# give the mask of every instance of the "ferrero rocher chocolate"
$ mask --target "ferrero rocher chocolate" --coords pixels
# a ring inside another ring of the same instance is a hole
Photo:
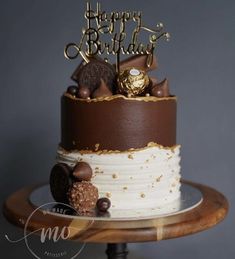
[[[136,68],[129,68],[120,72],[120,74],[118,78],[118,82],[119,92],[125,94],[129,97],[131,97],[139,95],[144,92],[145,88],[149,85],[149,78],[147,74],[143,71]]]

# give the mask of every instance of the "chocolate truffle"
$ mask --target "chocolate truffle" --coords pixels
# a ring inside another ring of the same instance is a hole
[[[118,78],[118,82],[119,92],[123,94],[125,94],[129,97],[131,97],[139,95],[143,93],[148,85],[149,85],[149,78],[145,71],[140,70],[133,67],[134,68],[131,68],[121,71],[119,76]]]
[[[75,179],[79,181],[90,181],[92,177],[92,169],[88,163],[84,162],[78,162],[74,168],[72,173]]]
[[[86,213],[90,212],[95,208],[98,198],[98,190],[92,183],[85,181],[81,181],[83,182],[75,182],[70,188],[67,194],[69,202],[70,205],[80,214],[84,215],[84,213]]]
[[[67,194],[67,193],[69,189],[72,184],[72,180],[70,176],[71,175],[71,171],[68,165],[63,163],[58,163],[52,168],[50,176],[50,187],[52,195],[55,200],[55,201],[63,203],[68,203]]]

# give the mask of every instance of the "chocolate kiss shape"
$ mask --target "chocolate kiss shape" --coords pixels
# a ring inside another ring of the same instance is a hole
[[[84,215],[91,211],[95,208],[97,200],[98,200],[98,189],[91,182],[83,181],[81,182],[76,182],[72,185],[67,194],[69,202],[69,203],[80,215]]]
[[[165,79],[159,83],[155,85],[154,84],[151,90],[151,95],[158,97],[166,97],[170,96],[169,89],[168,81],[169,80]]]
[[[91,92],[94,92],[99,86],[102,78],[111,92],[113,90],[116,82],[116,72],[114,67],[110,64],[104,61],[96,60],[93,59],[88,63],[81,67],[77,76],[78,81],[78,85],[83,86],[85,86],[89,88]]]
[[[93,92],[92,97],[94,98],[103,97],[112,96],[112,93],[108,87],[105,83],[103,79],[101,79],[101,83],[99,87]]]
[[[84,162],[78,162],[74,168],[73,171],[73,175],[76,180],[81,181],[90,181],[92,177],[92,169],[88,163]]]
[[[158,82],[157,78],[153,77],[150,77],[150,81],[152,86],[158,85],[157,84]]]

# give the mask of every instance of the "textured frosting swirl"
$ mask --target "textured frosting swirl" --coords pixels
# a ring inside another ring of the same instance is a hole
[[[112,210],[121,209],[121,210],[132,209],[148,209],[160,207],[179,198],[180,194],[180,146],[177,146],[173,149],[160,148],[158,145],[140,150],[127,152],[98,154],[94,152],[94,153],[83,154],[78,151],[72,152],[64,152],[63,149],[59,148],[57,154],[57,162],[67,163],[68,165],[73,166],[79,161],[84,161],[90,164],[93,170],[93,174],[92,183],[98,188],[100,197],[107,197],[111,199],[112,205]]]

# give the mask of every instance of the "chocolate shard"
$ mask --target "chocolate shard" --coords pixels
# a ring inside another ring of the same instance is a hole
[[[123,70],[127,68],[134,67],[147,72],[152,70],[157,69],[158,65],[156,56],[153,56],[153,61],[151,66],[149,68],[147,65],[147,54],[136,54],[138,55],[134,55],[120,62],[120,70]]]
[[[165,78],[164,80],[157,84],[152,86],[151,91],[151,95],[158,97],[169,97],[170,95],[169,88],[169,84],[167,79]]]
[[[94,98],[103,97],[112,96],[112,93],[109,88],[106,84],[103,79],[101,79],[101,83],[99,87],[94,91],[92,97]]]

